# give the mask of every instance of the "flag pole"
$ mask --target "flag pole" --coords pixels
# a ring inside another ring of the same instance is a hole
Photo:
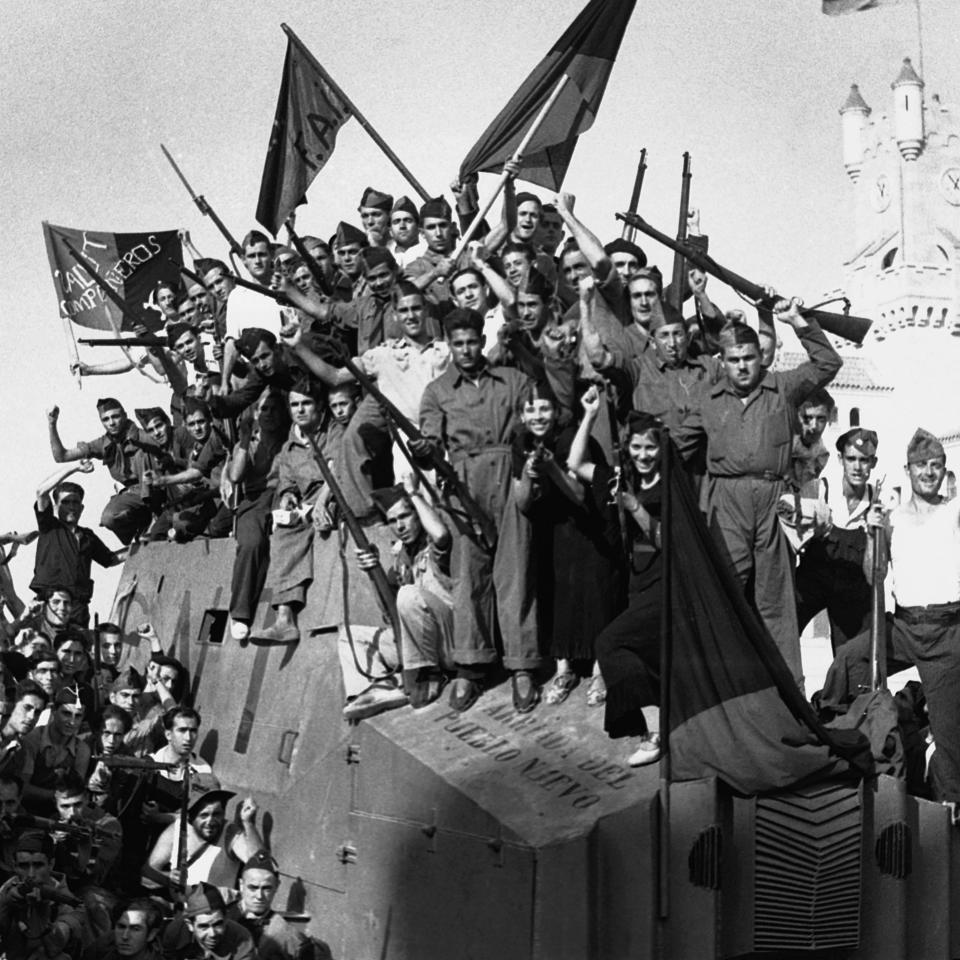
[[[70,360],[70,370],[76,379],[77,383],[78,389],[82,390],[82,377],[77,345],[75,336],[69,316],[62,315],[61,320],[67,342],[68,352]]]
[[[424,201],[432,199],[426,190],[403,163],[351,100],[316,59],[291,28],[283,22],[280,26],[290,39],[297,43],[313,67],[349,109],[364,129]]]
[[[559,97],[569,79],[568,75],[564,73],[517,147],[511,159],[515,164],[520,162],[530,143]],[[497,198],[503,190],[511,174],[505,170],[500,176],[494,191],[478,212],[470,225],[461,238],[459,244],[450,258],[455,262],[459,259]]]
[[[661,434],[660,486],[661,490],[660,543],[662,562],[662,600],[660,630],[660,700],[659,719],[660,753],[659,786],[660,808],[659,831],[659,917],[663,920],[669,916],[670,852],[670,798],[671,764],[669,739],[670,725],[670,703],[672,660],[672,602],[671,598],[673,557],[670,531],[672,524],[672,447],[669,430],[664,428]]]
[[[915,0],[918,38],[918,49],[919,71],[921,79],[925,79],[924,68],[923,37],[921,7],[921,0]]]

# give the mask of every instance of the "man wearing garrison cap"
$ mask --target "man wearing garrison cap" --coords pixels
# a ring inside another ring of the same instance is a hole
[[[99,524],[114,532],[124,545],[128,545],[150,522],[152,511],[149,501],[150,493],[142,484],[145,459],[136,457],[141,451],[148,457],[158,452],[153,440],[130,421],[121,403],[111,397],[97,400],[97,408],[105,433],[94,440],[81,442],[70,448],[65,447],[58,433],[59,409],[56,405],[47,411],[49,441],[54,462],[62,463],[88,459],[100,460],[107,466],[111,477],[123,489],[111,497],[103,511]]]
[[[169,923],[161,936],[162,955],[169,960],[250,960],[255,960],[258,955],[250,934],[240,925],[226,918],[226,907],[219,889],[204,881],[190,888],[182,916]]]
[[[80,733],[85,711],[83,691],[75,682],[60,688],[54,696],[50,719],[46,725],[35,729],[23,739],[24,762],[20,774],[24,782],[23,802],[26,809],[35,815],[50,816],[54,810],[54,788],[59,776],[71,771],[84,778],[90,765],[91,748],[85,739],[81,739]]]
[[[842,366],[842,361],[816,323],[802,318],[797,300],[778,299],[773,310],[777,319],[792,326],[810,359],[795,369],[774,373],[762,367],[757,333],[744,324],[730,325],[722,336],[724,377],[701,394],[699,403],[672,435],[686,458],[696,457],[705,446],[707,478],[707,518],[716,539],[726,551],[745,590],[752,585],[749,597],[802,690],[803,676],[794,596],[793,559],[788,541],[778,521],[777,504],[786,489],[791,463],[794,410],[813,390],[830,382]]]
[[[343,299],[351,299],[363,290],[363,274],[360,254],[369,244],[366,234],[352,224],[342,221],[338,225],[335,233],[330,239],[330,245],[337,268],[333,282],[334,289],[350,289],[350,296]]]
[[[390,224],[390,217],[393,206],[393,197],[379,191],[372,187],[367,187],[364,191],[358,209],[363,227],[368,241],[373,246],[384,246],[388,239]]]
[[[856,426],[842,434],[835,444],[843,467],[840,490],[832,491],[827,480],[821,477],[787,497],[795,512],[798,499],[801,513],[793,526],[797,529],[800,557],[796,577],[798,628],[802,631],[818,612],[825,609],[829,618],[833,650],[868,628],[871,606],[871,590],[863,569],[863,561],[867,540],[867,513],[878,492],[868,481],[875,464],[879,437],[873,430]]]
[[[419,213],[420,229],[427,248],[422,255],[408,264],[405,270],[407,277],[424,292],[431,303],[447,308],[452,298],[448,280],[457,265],[449,258],[454,248],[454,238],[451,208],[444,198],[440,197],[428,201],[421,206]]]
[[[953,806],[955,823],[960,805],[960,498],[946,500],[941,491],[946,474],[946,457],[942,443],[928,431],[919,427],[907,445],[905,470],[910,486],[910,497],[888,513],[879,503],[870,507],[867,521],[871,531],[876,530],[881,549],[880,571],[885,575],[888,565],[893,578],[894,612],[887,614],[881,638],[885,638],[885,656],[880,657],[881,675],[886,677],[914,665],[918,669],[926,699],[935,750],[930,763],[929,774],[934,798]],[[870,633],[869,628],[839,649],[825,681],[821,704],[840,710],[862,690],[871,688]],[[863,568],[870,579],[873,568],[874,539],[867,541]]]
[[[53,873],[54,848],[52,838],[43,831],[30,829],[20,833],[14,844],[14,858],[15,874],[0,887],[0,941],[7,957],[34,960],[49,958],[56,960],[77,954],[87,933],[87,927],[82,909],[62,878]],[[51,895],[44,897],[32,896],[31,891],[39,887],[49,890]]]
[[[403,196],[395,201],[390,216],[390,240],[387,247],[392,253],[399,267],[403,270],[408,265],[426,252],[427,246],[421,239],[419,210],[410,198]]]
[[[331,954],[327,944],[314,938],[308,940],[306,936],[272,906],[280,884],[278,863],[266,850],[260,849],[243,864],[238,881],[239,899],[230,903],[226,910],[226,917],[245,928],[253,939],[259,960],[299,960],[308,956],[315,960],[330,960]]]

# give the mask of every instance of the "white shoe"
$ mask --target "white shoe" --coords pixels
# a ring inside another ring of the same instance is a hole
[[[231,619],[230,631],[232,639],[236,641],[242,641],[248,638],[250,633],[250,625],[241,621]]]
[[[650,733],[639,738],[639,747],[628,757],[627,764],[634,767],[644,766],[657,761],[660,757],[660,733]]]

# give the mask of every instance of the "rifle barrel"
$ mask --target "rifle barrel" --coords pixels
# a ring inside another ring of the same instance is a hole
[[[683,157],[683,163],[677,237],[678,242],[685,243],[687,238],[687,224],[689,209],[689,199],[691,176],[691,160],[689,152],[684,152]],[[678,310],[682,310],[686,282],[685,259],[681,252],[675,252],[672,275],[671,292],[672,305]]]

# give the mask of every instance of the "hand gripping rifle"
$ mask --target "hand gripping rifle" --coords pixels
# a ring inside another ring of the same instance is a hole
[[[467,515],[481,546],[490,552],[494,549],[497,538],[496,526],[473,497],[450,463],[430,443],[429,466],[435,471],[439,484],[446,494],[455,496]],[[422,434],[396,406],[393,402],[382,393],[375,383],[345,352],[340,345],[331,340],[330,345],[338,354],[344,365],[358,382],[378,403],[386,415],[409,440],[416,442],[425,440]]]
[[[210,205],[203,195],[196,194],[192,187],[165,146],[161,144],[161,150],[203,216],[209,217],[228,243],[232,254],[242,258],[243,254],[243,249]]]
[[[712,257],[688,243],[675,240],[657,230],[636,214],[618,213],[616,218],[635,227],[642,232],[683,256],[686,261],[721,281],[754,302],[761,308],[771,309],[778,299],[767,296],[763,287],[718,264]],[[862,343],[872,324],[871,319],[810,308],[801,308],[800,314],[809,320],[816,320],[825,331],[858,344]]]
[[[358,549],[365,552],[371,552],[373,548],[363,528],[350,508],[338,483],[318,446],[315,438],[312,434],[304,433],[322,476],[334,499],[350,533]],[[394,594],[382,565],[378,562],[373,568],[365,570],[374,588],[381,609],[393,629],[398,658],[402,658],[399,624]],[[402,659],[399,667],[402,669]]]

